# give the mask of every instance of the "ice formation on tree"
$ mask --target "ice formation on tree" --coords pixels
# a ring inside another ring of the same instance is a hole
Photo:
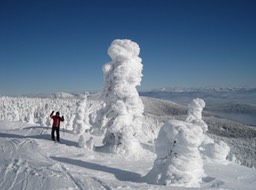
[[[215,160],[222,161],[226,160],[227,157],[230,151],[230,147],[224,142],[220,140],[219,141],[207,144],[204,146],[204,150],[203,153],[207,156]]]
[[[208,129],[208,127],[207,125],[202,119],[202,112],[205,106],[205,104],[204,100],[200,99],[201,98],[197,98],[192,101],[192,102],[188,104],[188,113],[186,121],[197,125],[201,126],[205,133]]]
[[[73,123],[73,132],[76,134],[80,135],[84,133],[88,128],[89,130],[89,120],[86,107],[87,101],[87,94],[85,94],[82,100],[78,102],[77,103],[77,109],[75,117]]]
[[[146,179],[149,183],[164,185],[172,185],[190,187],[196,187],[200,186],[201,179],[204,175],[203,165],[203,161],[200,154],[198,148],[201,144],[203,137],[203,131],[201,127],[194,125],[190,123],[176,120],[172,120],[165,123],[160,130],[157,138],[155,147],[156,151],[157,157],[154,163],[152,170],[147,174]]]
[[[157,157],[154,163],[153,167],[145,177],[146,181],[150,183],[156,184],[180,186],[191,187],[199,187],[203,177],[205,176],[203,166],[203,159],[201,153],[217,160],[225,160],[227,155],[229,152],[229,148],[227,144],[222,141],[216,143],[204,133],[208,130],[207,124],[202,119],[202,112],[206,102],[201,99],[196,98],[188,106],[188,115],[186,121],[171,120],[165,123],[160,130],[156,142],[155,146]],[[202,152],[198,150],[203,148]]]
[[[188,114],[186,123],[185,121],[172,120],[165,123],[160,130],[155,145],[157,157],[154,163],[152,170],[147,174],[146,178],[149,183],[159,184],[166,185],[171,185],[191,187],[198,187],[204,175],[203,165],[203,161],[200,154],[199,147],[204,140],[204,133],[207,129],[207,125],[202,121],[202,111],[205,104],[203,100],[199,99],[194,99],[188,106]]]
[[[202,153],[207,156],[216,160],[222,160],[220,161],[226,160],[227,155],[229,154],[230,148],[226,143],[220,140],[216,142],[205,134],[204,134],[203,139],[201,146]],[[205,133],[208,129],[208,128],[207,124],[203,121],[202,116],[202,112],[204,107],[205,107],[205,101],[199,98],[195,98],[188,106],[188,113],[186,121],[199,126],[203,129],[204,133]]]
[[[44,126],[51,126],[51,120],[49,116],[52,111],[58,111],[64,113],[65,121],[62,126],[66,129],[68,129],[67,122],[71,121],[69,129],[71,130],[73,125],[71,119],[76,111],[76,107],[77,99],[62,99],[42,98],[38,98],[16,97],[0,97],[0,107],[3,109],[0,109],[0,120],[19,121],[23,122],[27,122]]]
[[[121,40],[114,40],[108,50],[108,53],[112,60],[111,62],[106,64],[103,66],[104,78],[104,83],[103,98],[104,106],[98,113],[96,120],[99,129],[105,133],[105,137],[103,141],[106,147],[108,147],[109,151],[117,152],[121,154],[131,154],[137,152],[141,147],[136,137],[136,136],[140,131],[142,125],[142,121],[144,109],[144,106],[135,87],[139,86],[142,78],[142,70],[143,66],[141,63],[142,59],[139,57],[140,49],[137,43],[130,40]]]

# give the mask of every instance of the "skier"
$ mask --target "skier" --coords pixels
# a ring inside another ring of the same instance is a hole
[[[52,128],[51,137],[52,135],[52,140],[55,141],[55,136],[54,134],[56,130],[57,136],[57,140],[59,143],[60,139],[60,132],[59,134],[60,126],[60,122],[63,122],[64,121],[64,117],[63,116],[61,117],[59,116],[59,112],[56,112],[55,116],[53,116],[54,112],[53,110],[51,114],[50,115],[50,116],[53,120]]]

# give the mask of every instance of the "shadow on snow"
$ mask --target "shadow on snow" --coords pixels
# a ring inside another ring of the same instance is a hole
[[[101,165],[100,164],[92,163],[84,161],[67,158],[61,157],[50,157],[54,160],[65,163],[70,164],[77,166],[82,167],[93,170],[96,170],[113,174],[118,180],[123,181],[137,182],[141,182],[142,179],[140,174],[115,168],[110,167]]]
[[[24,139],[28,138],[33,139],[40,139],[53,141],[51,139],[51,128],[49,127],[40,126],[36,126],[34,127],[28,127],[24,128],[25,130],[38,129],[49,129],[49,134],[30,135],[25,135],[25,136],[17,134],[5,133],[1,133],[0,131],[0,138],[13,138]],[[62,137],[60,137],[61,143],[67,145],[67,146],[71,146],[78,147],[78,143],[76,142],[65,139]],[[66,131],[62,131],[65,132],[66,134]],[[60,132],[61,134],[61,131]]]

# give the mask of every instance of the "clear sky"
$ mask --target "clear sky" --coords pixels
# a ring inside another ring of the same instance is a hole
[[[67,92],[100,91],[103,87],[103,79],[102,66],[111,60],[107,53],[108,48],[114,39],[130,39],[138,43],[141,49],[140,57],[143,61],[143,77],[141,86],[138,90],[146,90],[165,87],[207,87],[211,86],[230,87],[245,86],[256,87],[256,1],[239,0],[30,0],[0,0],[0,95],[16,95],[59,92],[63,91]]]

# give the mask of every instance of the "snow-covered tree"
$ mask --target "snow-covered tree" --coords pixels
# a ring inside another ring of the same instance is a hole
[[[142,121],[144,109],[144,106],[135,87],[139,86],[142,78],[142,70],[143,66],[141,63],[142,59],[139,57],[140,49],[137,43],[133,42],[130,40],[117,40],[114,40],[108,50],[108,53],[112,60],[111,62],[106,64],[103,66],[104,78],[104,89],[102,93],[103,103],[103,107],[98,113],[96,120],[98,127],[105,135],[103,142],[108,149],[113,152],[117,152],[125,154],[129,154],[136,151],[141,148],[140,144],[137,139],[136,136],[140,131],[142,125]]]
[[[201,98],[196,98],[195,100],[194,98],[192,102],[188,104],[188,112],[186,121],[197,125],[201,126],[204,132],[206,132],[208,130],[208,126],[207,125],[202,119],[202,112],[205,106],[205,104],[204,100],[200,99]]]
[[[157,138],[155,146],[157,157],[154,163],[153,167],[145,177],[146,181],[150,183],[156,184],[180,186],[191,187],[199,187],[203,177],[205,176],[203,166],[203,161],[202,154],[216,160],[225,160],[227,155],[229,152],[229,146],[221,140],[216,143],[209,137],[205,133],[208,128],[207,124],[202,119],[202,113],[205,103],[202,99],[196,98],[188,106],[188,113],[186,121],[171,120],[165,123],[160,130]]]
[[[200,154],[198,148],[201,144],[203,137],[203,131],[201,127],[194,125],[190,123],[176,120],[172,120],[165,123],[160,130],[157,138],[155,147],[157,156],[153,167],[150,171],[146,176],[146,180],[150,183],[170,186],[171,185],[190,187],[198,187],[204,175],[203,165],[203,161]]]
[[[73,131],[75,134],[82,135],[88,128],[89,130],[89,120],[86,108],[87,106],[86,107],[87,102],[87,98],[88,94],[85,94],[82,100],[77,103],[77,110],[73,123]]]
[[[218,160],[222,160],[220,161],[226,160],[227,155],[229,154],[230,148],[226,143],[220,140],[216,142],[208,136],[206,134],[208,128],[207,124],[203,121],[202,116],[202,112],[204,107],[205,107],[205,101],[199,98],[195,98],[192,102],[188,104],[188,113],[186,121],[198,126],[202,128],[204,132],[204,133],[201,146],[201,153],[213,159]]]

